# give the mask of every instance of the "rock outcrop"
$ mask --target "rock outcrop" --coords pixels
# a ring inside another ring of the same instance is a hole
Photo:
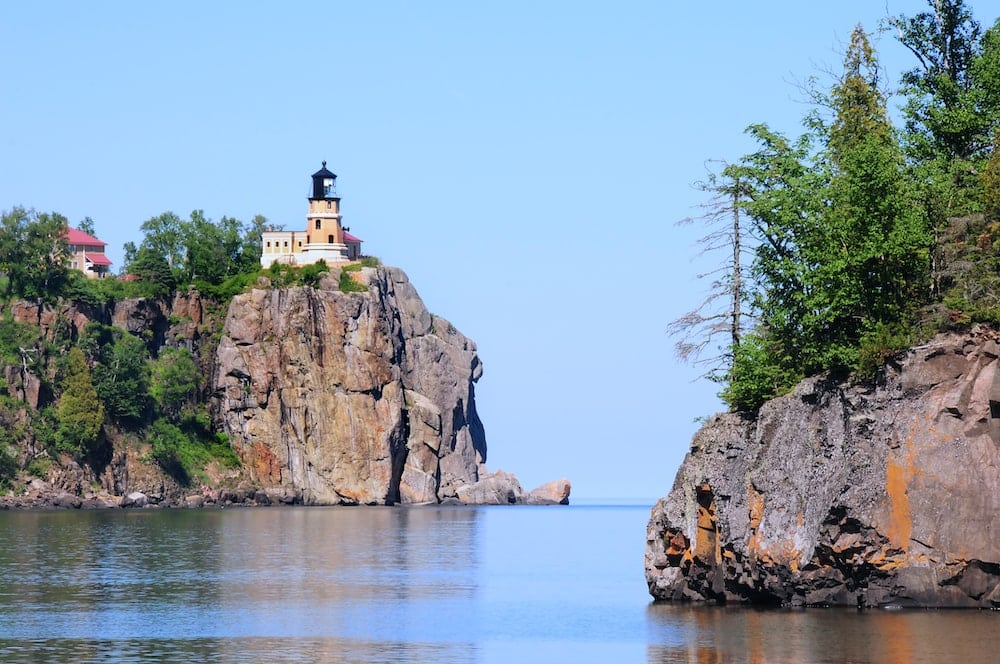
[[[819,377],[803,381],[792,393],[767,403],[753,420],[732,414],[717,415],[696,434],[669,494],[654,506],[648,528],[645,566],[649,591],[655,599],[807,605],[962,607],[1000,607],[1000,390],[998,333],[979,327],[968,335],[946,334],[905,353],[887,366],[876,387],[850,385]]]
[[[18,430],[18,438],[10,453],[20,469],[13,488],[0,498],[0,509],[27,507],[113,507],[304,504],[481,503],[550,502],[553,495],[568,503],[569,483],[525,493],[514,475],[487,472],[485,433],[476,411],[474,385],[483,372],[475,345],[444,319],[430,314],[401,269],[372,266],[347,274],[367,288],[361,292],[341,291],[342,269],[335,267],[314,286],[275,288],[264,277],[252,291],[234,297],[227,309],[202,298],[196,289],[177,294],[170,300],[130,299],[93,306],[63,302],[55,306],[26,302],[11,302],[12,320],[39,329],[36,342],[20,349],[20,360],[0,366],[0,394],[12,398],[0,416],[0,424]],[[196,487],[158,467],[143,436],[142,423],[131,422],[127,431],[105,421],[106,458],[82,460],[54,451],[30,432],[31,414],[54,402],[55,365],[45,347],[76,342],[91,321],[112,326],[142,338],[153,358],[165,347],[187,347],[206,380],[197,400],[208,407],[215,430],[224,432],[243,463],[239,469],[208,467]]]
[[[475,408],[474,385],[483,370],[474,344],[443,319],[430,315],[404,273],[395,268],[366,268],[356,274],[368,287],[368,293],[341,293],[332,277],[323,278],[317,288],[258,289],[236,297],[231,304],[216,357],[215,386],[219,417],[255,483],[301,490],[306,504],[357,503],[367,504],[436,502],[459,497],[458,488],[476,483],[486,458],[485,434]]]

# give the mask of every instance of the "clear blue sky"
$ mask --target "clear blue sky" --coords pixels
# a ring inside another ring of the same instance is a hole
[[[689,184],[703,176],[706,159],[736,159],[752,147],[741,130],[761,120],[794,135],[807,108],[794,82],[839,68],[843,44],[858,21],[871,31],[883,15],[924,11],[925,0],[614,2],[504,0],[480,2],[5,2],[0,13],[0,210],[18,205],[65,214],[73,224],[90,215],[116,266],[121,266],[123,242],[141,240],[140,223],[169,209],[185,217],[193,209],[247,220],[259,213],[290,229],[303,227],[310,176],[325,159],[337,174],[345,222],[370,253],[406,271],[429,307],[477,342],[486,371],[477,388],[478,406],[486,428],[490,467],[515,472],[527,488],[564,475],[574,482],[574,497],[656,497],[668,492],[699,417],[719,410],[715,387],[675,360],[667,323],[697,304],[705,291],[693,244],[698,232],[673,223],[694,213],[701,197]],[[888,34],[875,42],[890,80],[914,64]],[[979,20],[991,24],[985,1],[972,2]]]

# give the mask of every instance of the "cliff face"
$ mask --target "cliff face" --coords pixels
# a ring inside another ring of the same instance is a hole
[[[995,330],[978,329],[967,335],[948,334],[910,351],[886,368],[884,378],[875,389],[835,383],[817,377],[803,382],[790,394],[766,404],[753,421],[732,413],[716,416],[696,434],[670,493],[653,507],[647,535],[645,566],[650,593],[659,600],[727,601],[819,605],[1000,607],[1000,348]]]
[[[329,276],[316,289],[304,287],[254,291],[236,297],[229,309],[217,353],[214,387],[218,415],[254,482],[301,491],[306,503],[421,503],[456,498],[459,487],[476,483],[487,453],[483,428],[476,412],[473,385],[483,371],[474,344],[444,320],[430,315],[402,271],[392,268],[367,268],[357,273],[370,289],[367,293],[341,293]]]
[[[139,299],[94,306],[66,303],[53,307],[18,301],[9,304],[12,320],[38,330],[36,339],[25,339],[20,361],[0,365],[0,426],[17,432],[9,453],[5,443],[0,453],[12,455],[19,469],[6,495],[0,495],[0,507],[188,505],[243,503],[367,504],[445,502],[472,504],[568,503],[570,483],[561,479],[525,493],[515,476],[502,471],[487,473],[485,432],[476,411],[474,385],[483,372],[475,345],[444,319],[430,315],[402,270],[386,267],[366,268],[351,274],[368,288],[362,292],[340,292],[340,269],[335,267],[314,287],[269,288],[269,283],[233,299],[226,309],[190,290],[167,302]],[[149,421],[131,422],[126,426],[106,419],[101,434],[101,458],[74,459],[42,441],[30,429],[40,412],[58,402],[56,357],[78,340],[91,320],[125,330],[143,339],[152,358],[165,347],[188,348],[202,373],[200,403],[208,407],[216,431],[224,432],[243,464],[237,469],[210,466],[187,486],[155,463],[147,436]]]

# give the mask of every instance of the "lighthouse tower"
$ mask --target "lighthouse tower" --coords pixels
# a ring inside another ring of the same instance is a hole
[[[340,199],[336,191],[336,174],[327,169],[325,160],[321,169],[312,175],[312,190],[309,199],[309,209],[307,217],[306,244],[304,248],[308,254],[310,264],[322,259],[329,263],[348,261],[348,248],[344,241],[344,233],[341,222]]]
[[[268,267],[275,262],[298,266],[312,264],[322,259],[329,264],[357,260],[360,255],[361,240],[344,231],[341,222],[340,199],[336,191],[336,174],[327,169],[326,161],[322,161],[322,168],[311,176],[312,180],[306,229],[302,231],[269,230],[261,233],[261,267]]]

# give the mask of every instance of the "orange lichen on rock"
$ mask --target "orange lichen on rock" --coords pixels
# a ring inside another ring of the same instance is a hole
[[[893,546],[903,551],[907,551],[912,529],[912,519],[907,491],[908,479],[906,469],[902,466],[890,460],[887,464],[886,471],[886,488],[889,499],[889,522],[886,528],[886,534]]]
[[[281,465],[277,457],[271,448],[261,441],[254,441],[242,460],[250,466],[252,479],[261,482],[273,484],[279,483],[281,478]]]
[[[697,512],[697,531],[694,549],[694,556],[704,561],[721,562],[721,552],[719,547],[714,498],[711,489],[708,485],[698,487],[697,494],[698,505]]]

